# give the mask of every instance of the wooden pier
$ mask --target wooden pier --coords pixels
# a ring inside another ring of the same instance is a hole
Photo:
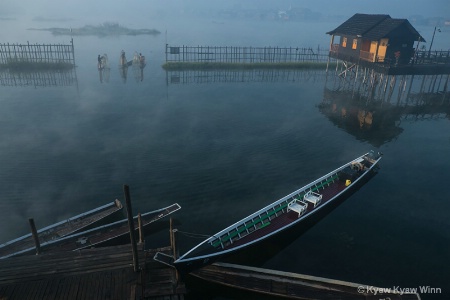
[[[53,254],[33,255],[0,260],[0,299],[19,300],[65,299],[89,300],[96,299],[115,299],[119,300],[130,299],[144,299],[157,300],[161,299],[176,300],[184,299],[185,289],[183,284],[177,284],[175,270],[153,261],[153,256],[156,251],[168,252],[172,251],[170,247],[148,251],[143,251],[143,244],[138,244],[139,272],[133,272],[133,257],[130,245],[88,249],[77,252],[69,252]]]
[[[307,47],[263,47],[219,46],[185,46],[187,45],[177,46],[166,44],[165,52],[166,58],[166,62],[192,62],[237,63],[283,63],[306,62],[327,62],[329,53],[328,49]]]

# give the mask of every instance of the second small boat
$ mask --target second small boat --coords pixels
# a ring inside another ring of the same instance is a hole
[[[118,215],[122,213],[122,209],[123,207],[120,201],[116,199],[114,202],[101,206],[97,208],[51,225],[37,231],[40,243],[44,243],[57,240],[70,235],[93,228],[119,218]],[[22,251],[34,246],[35,244],[32,234],[30,233],[0,245],[0,259],[13,255],[14,253]]]
[[[128,219],[124,219],[113,223],[101,226],[82,232],[65,237],[55,241],[49,241],[40,245],[40,249],[42,253],[51,253],[73,251],[94,247],[100,247],[106,245],[121,244],[122,238],[124,241],[123,243],[129,242],[129,232]],[[157,221],[181,209],[181,206],[177,203],[172,204],[172,205],[149,212],[141,214],[142,226],[144,228]],[[17,252],[5,257],[19,256],[29,254],[35,253],[35,247],[31,247],[18,252]],[[134,219],[134,226],[136,233],[138,230],[138,219],[137,215]]]

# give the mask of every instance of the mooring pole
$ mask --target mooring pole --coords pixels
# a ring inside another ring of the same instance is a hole
[[[138,221],[139,237],[139,243],[143,243],[144,240],[143,235],[143,227],[141,213],[138,213]]]
[[[130,238],[132,247],[133,257],[133,263],[134,271],[138,273],[139,267],[138,259],[137,246],[136,241],[134,233],[134,224],[132,212],[131,201],[130,197],[129,186],[128,185],[124,185],[124,192],[126,203],[127,215],[130,233]]]
[[[36,255],[39,255],[41,253],[40,250],[40,244],[39,239],[36,228],[33,217],[32,219],[31,217],[29,220],[29,222],[31,229],[32,235],[35,243],[36,249]]]
[[[174,260],[176,260],[176,256],[175,243],[173,227],[173,220],[174,219],[170,218],[169,227],[170,225],[170,245],[172,249],[172,252]]]
[[[170,224],[169,222],[170,228],[169,227],[170,233],[170,245],[172,249],[172,253],[174,261],[177,259],[176,243],[175,238],[175,234],[176,230],[173,229],[173,220],[174,219],[170,218]],[[177,285],[179,282],[180,278],[179,273],[177,269],[175,269],[175,274]]]

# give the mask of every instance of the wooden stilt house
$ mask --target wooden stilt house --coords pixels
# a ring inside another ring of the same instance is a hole
[[[331,35],[330,50],[330,57],[354,63],[367,62],[374,63],[405,64],[409,63],[414,54],[414,42],[425,42],[425,40],[409,22],[407,19],[394,19],[387,15],[383,15],[361,14],[357,13],[332,31],[326,33]]]

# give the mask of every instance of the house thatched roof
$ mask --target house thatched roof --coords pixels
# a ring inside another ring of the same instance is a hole
[[[380,14],[361,14],[357,13],[350,18],[335,29],[331,31],[327,32],[327,34],[334,35],[343,35],[356,36],[372,40],[378,40],[382,38],[390,38],[398,36],[400,31],[403,35],[406,29],[415,41],[420,41],[424,42],[425,40],[410,23],[407,19],[396,19],[392,18],[388,15]]]

